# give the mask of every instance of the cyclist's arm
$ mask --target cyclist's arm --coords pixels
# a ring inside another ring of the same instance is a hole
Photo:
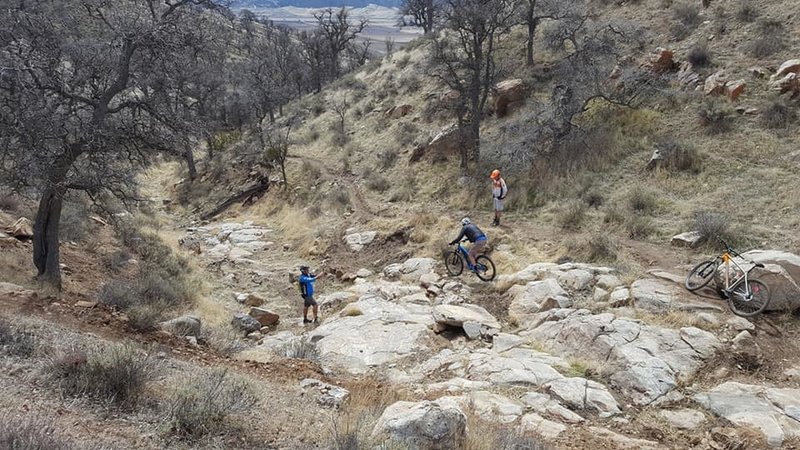
[[[450,245],[453,245],[458,242],[464,237],[465,233],[466,227],[462,227],[462,229],[460,233],[457,238],[450,242]]]

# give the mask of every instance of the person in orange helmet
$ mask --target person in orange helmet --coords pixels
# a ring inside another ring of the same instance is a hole
[[[501,176],[499,169],[494,169],[491,174],[490,177],[492,181],[492,191],[494,211],[495,216],[492,225],[496,226],[500,225],[501,214],[503,210],[503,203],[508,191],[506,183]]]

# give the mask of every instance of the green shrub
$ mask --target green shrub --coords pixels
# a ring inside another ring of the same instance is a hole
[[[107,403],[135,405],[148,382],[154,374],[155,364],[153,360],[131,346],[115,344],[87,353],[77,349],[54,357],[47,363],[46,370],[50,379],[58,387],[62,394],[75,397],[84,396]]]
[[[246,411],[257,404],[257,398],[250,383],[243,379],[229,374],[227,370],[219,369],[197,374],[193,374],[184,379],[171,397],[167,405],[168,418],[172,432],[183,438],[195,440],[207,435],[218,433],[226,428],[226,422],[230,415]]]

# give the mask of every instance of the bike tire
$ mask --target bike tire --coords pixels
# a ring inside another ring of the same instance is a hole
[[[693,268],[686,277],[685,284],[685,288],[691,292],[698,290],[704,287],[713,279],[715,274],[716,274],[719,263],[715,260],[709,260],[700,263]]]
[[[476,263],[477,269],[475,273],[481,281],[492,281],[495,277],[496,273],[495,266],[493,262],[489,257],[484,255],[476,256]]]
[[[734,314],[744,317],[752,317],[764,311],[769,304],[770,298],[770,293],[768,287],[762,282],[758,280],[747,280],[747,282],[741,282],[735,288],[731,290],[728,299],[729,307]],[[749,290],[750,298],[746,297]]]
[[[452,276],[456,276],[460,275],[463,271],[464,267],[464,263],[463,259],[460,254],[456,251],[451,251],[446,254],[444,259],[447,272]]]

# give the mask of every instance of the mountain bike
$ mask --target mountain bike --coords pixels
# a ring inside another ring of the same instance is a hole
[[[689,273],[685,281],[685,288],[692,292],[699,290],[708,284],[716,275],[720,267],[723,266],[724,285],[716,289],[722,297],[727,299],[729,307],[734,314],[745,317],[755,316],[765,310],[770,300],[770,293],[767,285],[760,281],[749,278],[750,272],[756,268],[764,268],[763,264],[746,260],[724,240],[718,239],[724,245],[724,250],[712,260],[702,262],[694,267]],[[751,264],[750,268],[746,270],[733,259],[737,257]]]
[[[483,281],[492,281],[496,275],[495,266],[492,260],[487,256],[482,254],[476,257],[476,264],[472,265],[469,261],[468,252],[459,242],[455,249],[448,252],[445,256],[445,266],[448,273],[452,276],[457,276],[462,273],[465,265],[478,276],[477,277]]]

